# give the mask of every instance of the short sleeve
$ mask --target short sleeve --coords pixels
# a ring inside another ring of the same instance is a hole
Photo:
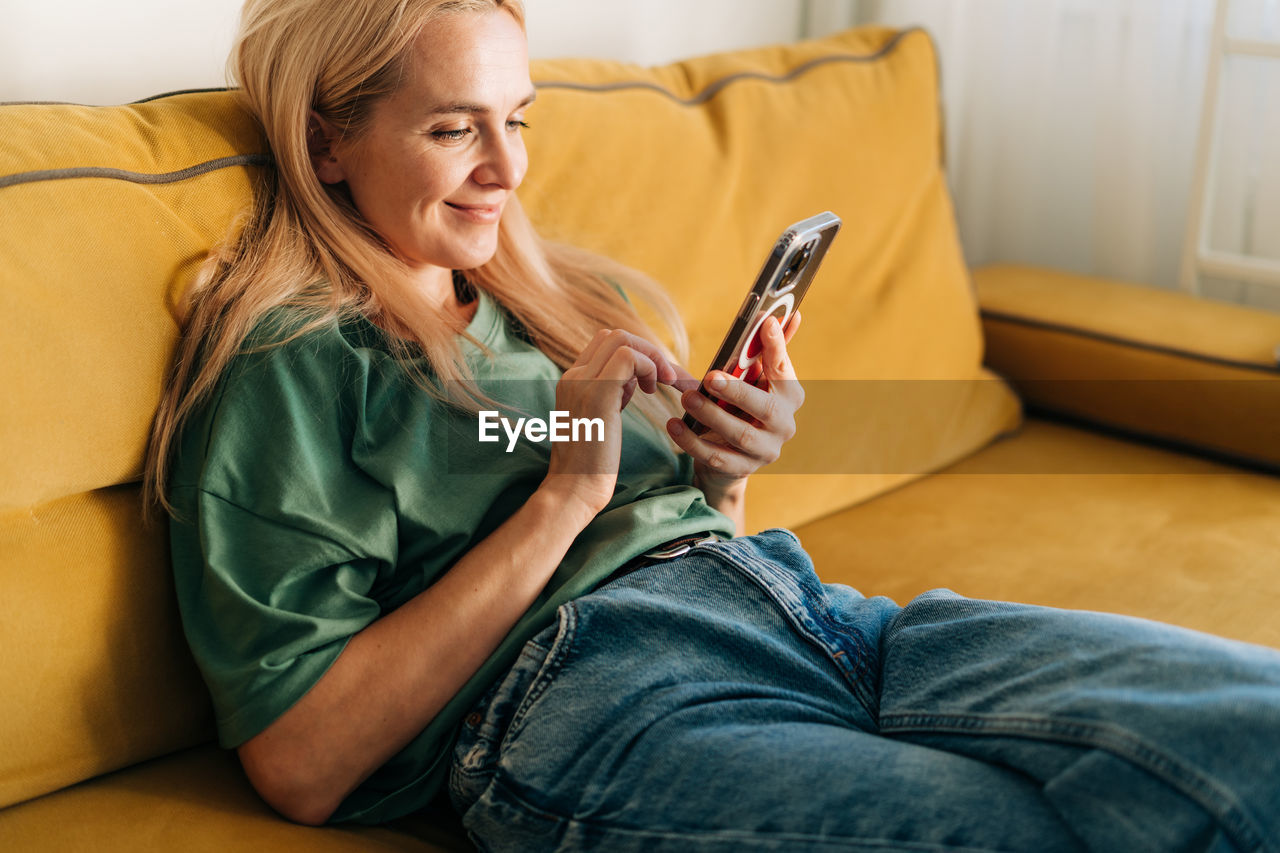
[[[298,701],[326,673],[352,636],[380,616],[379,604],[368,595],[379,573],[376,559],[356,556],[340,544],[256,513],[203,491],[194,498],[197,508],[195,529],[173,532],[175,563],[188,567],[178,582],[184,631],[213,698],[221,745],[232,748],[253,737]]]
[[[177,512],[169,525],[175,584],[186,637],[212,697],[222,746],[235,747],[260,732],[301,698],[327,672],[350,638],[381,615],[376,586],[396,560],[396,524],[391,499],[351,459],[352,435],[361,404],[362,368],[335,330],[237,357],[210,405],[184,429],[174,463],[170,496]]]

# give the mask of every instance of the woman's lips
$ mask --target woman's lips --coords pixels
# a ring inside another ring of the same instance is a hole
[[[448,202],[444,203],[464,220],[480,224],[492,224],[499,221],[502,209],[501,205],[467,205]]]

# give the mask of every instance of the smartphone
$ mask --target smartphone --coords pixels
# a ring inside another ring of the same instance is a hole
[[[841,225],[841,220],[831,212],[824,212],[791,225],[779,237],[737,313],[733,322],[708,370],[718,369],[759,387],[764,384],[759,335],[762,326],[768,317],[776,316],[784,328],[804,296]],[[683,423],[699,435],[708,429],[686,412]],[[740,414],[737,409],[724,401],[716,400],[723,409]],[[703,387],[698,392],[715,400]]]

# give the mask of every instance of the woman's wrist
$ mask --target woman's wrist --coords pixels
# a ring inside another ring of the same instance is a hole
[[[572,526],[578,533],[585,528],[604,507],[597,505],[599,500],[588,485],[585,491],[577,478],[587,475],[565,474],[547,476],[530,498],[530,502],[543,502],[546,510],[562,524]]]
[[[747,478],[743,477],[721,484],[708,483],[695,473],[694,484],[703,491],[708,505],[725,515],[734,522],[736,535],[743,535],[745,531],[745,503]]]

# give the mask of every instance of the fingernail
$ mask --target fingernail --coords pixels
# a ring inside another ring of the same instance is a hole
[[[675,419],[673,419],[668,421],[667,425],[668,431],[672,436],[678,436],[683,433],[685,428],[682,422]]]
[[[723,390],[727,385],[725,378],[720,374],[715,374],[707,382],[708,387],[717,390]]]
[[[702,396],[696,392],[687,396],[685,403],[686,409],[695,410],[701,407],[704,401]]]

